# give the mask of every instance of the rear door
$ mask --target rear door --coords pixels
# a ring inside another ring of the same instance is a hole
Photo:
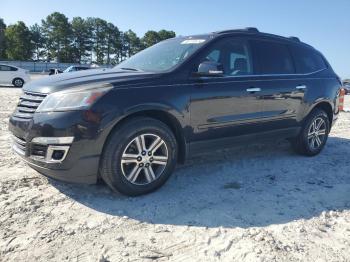
[[[303,102],[306,82],[301,78],[296,76],[296,71],[289,46],[286,43],[268,39],[255,39],[251,41],[254,58],[257,63],[256,74],[260,76],[258,85],[261,90],[260,94],[262,103],[261,115],[264,121],[261,125],[262,131],[272,131],[281,129],[285,129],[294,132],[293,128],[295,128],[298,124],[297,116]]]
[[[3,84],[11,84],[12,78],[12,74],[13,72],[11,71],[11,67],[10,67],[6,65],[0,65],[0,83]]]

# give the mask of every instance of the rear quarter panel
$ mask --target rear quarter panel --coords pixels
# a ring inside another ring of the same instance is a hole
[[[321,72],[309,75],[303,79],[304,82],[307,87],[304,98],[304,108],[300,111],[300,115],[297,117],[301,120],[311,112],[316,106],[322,102],[326,102],[330,104],[332,108],[333,114],[335,116],[338,114],[339,94],[341,87],[341,85],[335,74],[329,70],[323,70]]]

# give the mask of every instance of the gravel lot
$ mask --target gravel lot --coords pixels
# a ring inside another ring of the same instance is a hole
[[[87,186],[68,184],[48,179],[29,168],[10,150],[10,136],[7,130],[8,117],[15,107],[21,89],[13,88],[0,88],[0,261],[205,261],[350,261],[350,113],[342,113],[338,122],[332,131],[326,149],[318,157],[308,158],[294,154],[287,143],[283,141],[276,144],[255,145],[197,157],[178,167],[168,183],[155,193],[136,198],[125,197],[111,192],[105,185]],[[349,95],[346,103],[350,104]]]

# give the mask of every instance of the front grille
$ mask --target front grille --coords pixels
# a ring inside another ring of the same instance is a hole
[[[12,136],[13,144],[13,148],[17,153],[21,155],[25,155],[26,149],[26,141],[24,139],[14,136]]]
[[[47,145],[35,144],[32,143],[31,146],[31,155],[36,157],[40,157],[44,158],[46,155],[47,149]]]
[[[28,119],[32,118],[34,113],[46,96],[46,94],[28,92],[24,92],[24,93],[20,98],[19,102],[13,116],[19,118]]]

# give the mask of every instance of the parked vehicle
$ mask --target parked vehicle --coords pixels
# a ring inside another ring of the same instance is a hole
[[[343,87],[345,91],[345,94],[348,95],[350,94],[350,83],[344,83]]]
[[[49,71],[49,75],[53,75],[62,73],[64,72],[56,68],[50,68]]]
[[[114,190],[133,196],[148,193],[162,186],[172,173],[177,163],[182,163],[188,156],[208,150],[219,149],[236,144],[243,144],[263,138],[270,138],[274,142],[280,138],[287,138],[298,153],[308,156],[318,155],[324,147],[332,125],[338,117],[339,94],[342,83],[322,54],[317,50],[294,37],[288,38],[260,32],[254,27],[242,30],[230,30],[195,36],[173,38],[159,43],[135,55],[112,69],[99,69],[53,76],[26,85],[17,108],[10,119],[9,127],[14,139],[13,149],[25,159],[31,167],[48,176],[62,180],[74,182],[95,183],[100,177]]]
[[[30,81],[29,71],[15,66],[0,64],[0,85],[12,85],[16,87],[22,87],[25,83]]]
[[[63,73],[74,72],[83,70],[87,70],[91,68],[90,67],[84,66],[70,66],[63,71],[60,70],[56,68],[51,68],[49,71],[49,75],[51,75]]]
[[[84,66],[70,66],[64,70],[63,73],[72,72],[80,71],[82,70],[86,70],[90,69],[90,67]]]

